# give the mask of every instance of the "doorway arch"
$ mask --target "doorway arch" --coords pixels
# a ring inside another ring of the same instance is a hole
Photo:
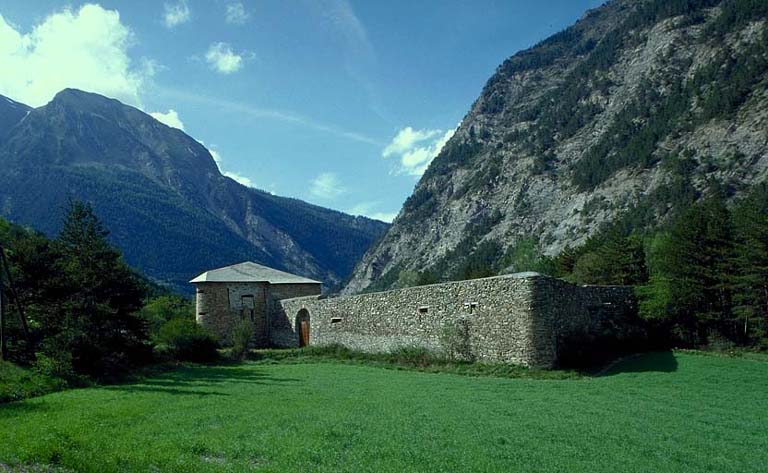
[[[311,330],[310,323],[310,315],[307,309],[301,309],[296,316],[296,321],[295,323],[296,331],[298,335],[299,347],[309,346],[310,342],[310,334]]]

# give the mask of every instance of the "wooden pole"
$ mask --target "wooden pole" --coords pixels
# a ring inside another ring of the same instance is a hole
[[[5,331],[4,302],[3,293],[4,289],[2,273],[2,262],[0,259],[0,360],[7,360],[7,349],[5,335]],[[3,252],[2,247],[0,247],[0,252]]]
[[[8,279],[8,286],[9,293],[12,298],[17,310],[25,339],[27,340],[27,348],[33,360],[35,357],[34,351],[32,345],[32,341],[24,310],[16,292],[13,282],[13,278],[2,246],[0,246],[0,271],[4,271],[4,272]],[[2,279],[2,273],[0,273],[0,279]]]
[[[20,320],[24,334],[28,341],[30,341],[30,335],[25,313],[20,302],[13,283],[13,280],[7,260],[1,246],[0,249],[0,259],[3,262],[0,265],[7,275],[9,292],[12,297],[18,311]]]

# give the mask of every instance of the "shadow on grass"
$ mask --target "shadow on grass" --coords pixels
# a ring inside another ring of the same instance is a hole
[[[214,396],[227,396],[228,394],[223,392],[202,390],[182,389],[173,387],[159,386],[149,383],[146,383],[138,385],[132,385],[110,386],[105,389],[133,393],[141,393],[145,392],[150,393],[159,393],[177,395],[187,395],[203,397]]]
[[[670,373],[677,371],[678,367],[678,363],[674,353],[670,351],[647,353],[632,355],[615,361],[605,368],[598,376],[608,376],[626,373],[640,373],[647,372]]]
[[[109,386],[105,387],[107,389],[128,392],[154,392],[178,395],[213,396],[227,396],[226,392],[207,389],[224,383],[233,384],[248,384],[271,385],[300,382],[300,379],[268,376],[254,368],[238,366],[201,366],[197,367],[185,367],[158,377],[150,378],[134,383]]]
[[[0,404],[0,423],[5,416],[9,417],[23,415],[30,412],[49,411],[51,410],[50,406],[43,402],[26,402],[29,400],[23,400]],[[0,472],[4,472],[1,468]]]

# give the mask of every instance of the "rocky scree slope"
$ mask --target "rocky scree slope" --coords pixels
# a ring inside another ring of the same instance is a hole
[[[504,61],[488,82],[455,134],[427,170],[384,238],[363,257],[343,292],[348,293],[392,288],[402,271],[419,272],[439,267],[441,279],[456,278],[456,269],[474,257],[497,262],[520,241],[533,239],[541,252],[554,256],[568,246],[578,246],[605,224],[633,212],[637,226],[654,226],[677,208],[700,197],[703,190],[713,182],[722,183],[732,197],[767,177],[768,165],[768,3],[763,0],[615,0],[585,14],[575,25]],[[513,266],[500,271],[516,271]]]

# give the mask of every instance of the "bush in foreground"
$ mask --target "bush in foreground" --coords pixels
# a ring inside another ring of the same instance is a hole
[[[44,394],[62,389],[66,387],[66,382],[62,379],[50,376],[35,370],[22,368],[9,362],[0,361],[0,403],[15,401]]]
[[[157,336],[158,351],[180,361],[207,362],[215,360],[218,356],[216,340],[194,321],[186,318],[175,318],[165,323],[160,329]]]

